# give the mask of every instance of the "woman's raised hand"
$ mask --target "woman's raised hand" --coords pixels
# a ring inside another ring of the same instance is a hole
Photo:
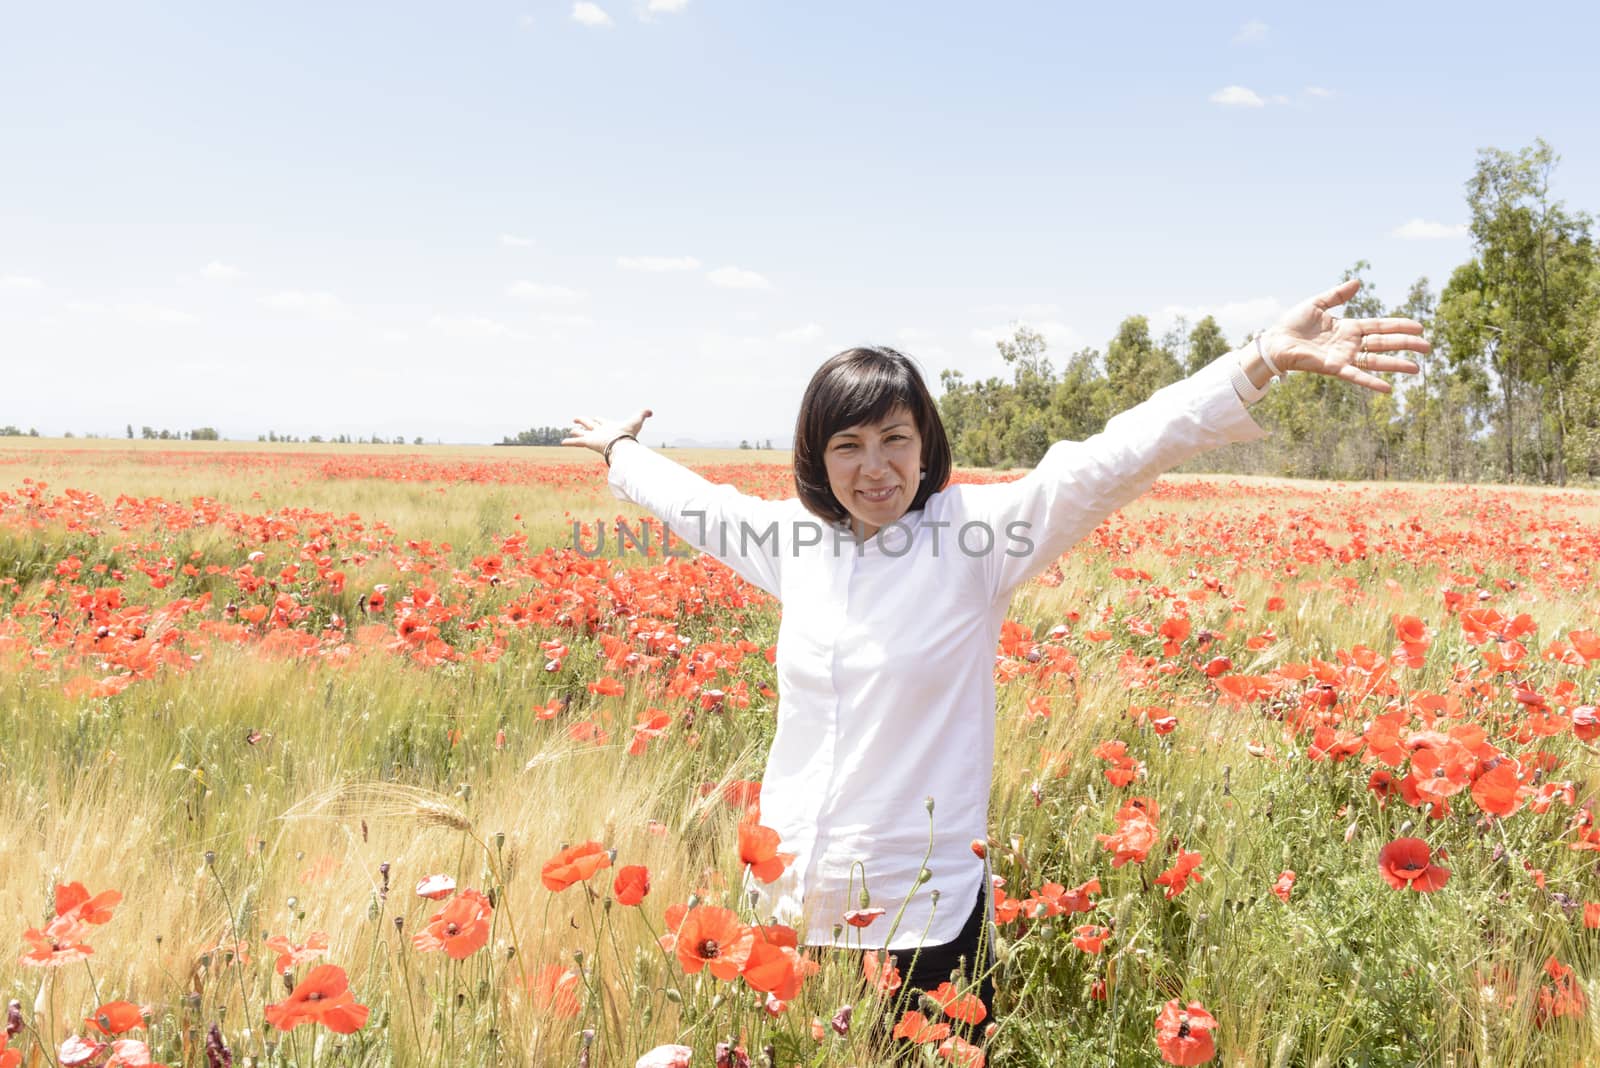
[[[577,418],[573,420],[576,429],[560,443],[565,446],[587,447],[602,454],[609,443],[621,435],[631,434],[637,437],[645,420],[654,414],[650,409],[642,409],[632,420],[626,421],[605,420],[592,418]]]
[[[1283,371],[1298,370],[1334,376],[1379,392],[1391,392],[1389,383],[1377,377],[1377,373],[1417,373],[1418,365],[1403,353],[1427,354],[1432,348],[1422,337],[1423,325],[1411,319],[1393,317],[1358,319],[1334,316],[1329,310],[1346,304],[1360,288],[1360,280],[1353,279],[1291,308],[1278,323],[1263,334],[1260,340],[1274,363]]]

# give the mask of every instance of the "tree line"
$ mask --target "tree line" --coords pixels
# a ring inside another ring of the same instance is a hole
[[[1343,311],[1350,317],[1401,315],[1422,321],[1434,348],[1416,376],[1392,376],[1393,393],[1377,394],[1322,375],[1289,375],[1251,410],[1269,437],[1215,451],[1186,468],[1311,478],[1538,482],[1558,485],[1600,477],[1600,264],[1587,212],[1569,210],[1550,190],[1558,157],[1543,139],[1515,152],[1483,148],[1466,187],[1472,257],[1453,270],[1442,291],[1419,278],[1399,302],[1386,303],[1367,285]],[[1213,318],[1179,323],[1160,337],[1153,336],[1147,316],[1125,318],[1104,350],[1082,348],[1055,369],[1042,336],[1025,326],[997,345],[1012,377],[968,382],[959,371],[943,371],[940,408],[958,464],[1031,468],[1055,440],[1089,438],[1112,416],[1233,348]],[[1360,278],[1372,266],[1362,259],[1343,275]]]

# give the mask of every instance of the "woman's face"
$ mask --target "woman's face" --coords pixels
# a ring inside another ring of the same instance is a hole
[[[825,464],[831,490],[853,519],[852,526],[863,540],[906,514],[920,486],[922,441],[911,410],[899,406],[877,423],[856,425],[836,432],[826,444]]]

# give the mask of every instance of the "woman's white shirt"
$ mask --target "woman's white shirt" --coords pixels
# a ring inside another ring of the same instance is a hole
[[[849,945],[902,949],[950,942],[958,935],[985,883],[985,864],[970,850],[973,839],[985,839],[994,754],[995,656],[1000,631],[1015,587],[1038,574],[1113,512],[1146,492],[1160,474],[1206,449],[1266,436],[1247,411],[1231,376],[1242,354],[1234,351],[1110,419],[1102,432],[1083,442],[1057,442],[1027,476],[1010,483],[950,485],[867,541],[811,515],[797,499],[767,501],[712,482],[636,442],[622,441],[613,451],[608,482],[615,496],[643,506],[668,525],[676,537],[715,557],[782,602],[776,661],[779,700],[777,729],[762,782],[761,814],[796,859],[770,887],[752,882],[761,916],[799,925],[806,944],[831,944],[845,912],[858,907],[863,870],[872,905],[888,913],[865,929],[849,929]],[[890,938],[890,922],[905,904],[904,914]]]

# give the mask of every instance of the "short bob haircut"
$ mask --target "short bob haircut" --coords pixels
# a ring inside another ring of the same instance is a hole
[[[895,409],[903,406],[911,412],[922,441],[921,467],[926,472],[907,511],[922,509],[929,497],[944,487],[952,471],[951,451],[939,411],[918,369],[906,355],[888,347],[856,347],[831,357],[814,373],[801,402],[794,438],[794,469],[797,495],[809,512],[831,522],[843,521],[850,515],[831,490],[824,454],[832,435],[856,425],[879,422]]]

